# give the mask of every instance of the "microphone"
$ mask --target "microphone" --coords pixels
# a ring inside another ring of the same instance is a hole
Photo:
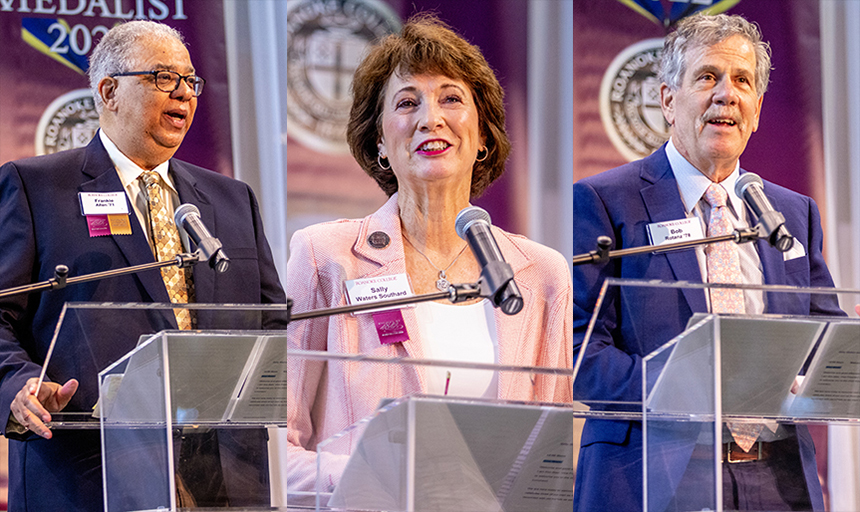
[[[765,236],[773,247],[782,252],[786,252],[793,246],[794,238],[785,227],[785,219],[783,215],[775,210],[764,193],[762,180],[756,173],[746,172],[740,176],[735,185],[735,191],[755,214],[758,218],[758,224],[756,228],[761,236]]]
[[[174,219],[177,226],[181,226],[188,234],[191,239],[197,246],[203,258],[207,260],[210,266],[219,273],[223,273],[227,271],[229,266],[229,260],[222,249],[222,245],[220,241],[212,236],[201,220],[199,210],[196,206],[186,203],[181,205],[175,210]]]
[[[523,301],[522,296],[514,280],[513,270],[505,260],[491,231],[490,216],[486,211],[478,207],[470,206],[460,211],[455,222],[455,228],[458,235],[467,241],[472,251],[482,268],[481,277],[481,296],[490,297],[495,307],[501,308],[506,315],[513,315],[519,313],[523,307]]]

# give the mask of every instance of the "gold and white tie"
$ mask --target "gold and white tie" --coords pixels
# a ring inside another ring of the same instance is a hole
[[[709,283],[741,283],[742,279],[737,244],[732,240],[708,245],[705,250]],[[707,236],[717,236],[728,234],[733,231],[727,206],[727,193],[721,185],[712,182],[703,197],[711,205]],[[745,310],[742,289],[714,288],[710,290],[712,313],[726,313],[743,314]],[[726,423],[737,445],[747,453],[755,443],[764,426],[760,423]]]
[[[161,176],[155,171],[145,171],[139,176],[145,186],[149,210],[150,227],[155,248],[155,255],[158,261],[165,261],[174,259],[182,250],[182,244],[178,230],[173,220],[172,209],[165,202],[162,195]],[[186,274],[185,269],[175,266],[161,268],[162,277],[172,303],[187,303],[193,300],[193,281]],[[193,316],[188,309],[173,309],[179,328],[184,330],[193,329]]]

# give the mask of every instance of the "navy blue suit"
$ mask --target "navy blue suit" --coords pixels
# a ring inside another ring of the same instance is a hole
[[[651,288],[638,288],[625,291],[623,299],[613,292],[607,298],[609,307],[596,325],[573,390],[576,399],[623,401],[641,401],[642,358],[682,331],[693,312],[707,312],[704,290],[670,290]],[[597,236],[606,235],[613,239],[613,250],[650,245],[646,225],[685,218],[685,210],[664,147],[648,157],[577,182],[574,186],[574,254],[595,250]],[[587,420],[583,431],[575,494],[575,510],[642,510],[642,431],[640,422]],[[762,263],[765,283],[799,286],[834,286],[822,256],[822,234],[818,209],[812,199],[766,181],[764,189],[775,209],[785,214],[787,228],[805,248],[806,256],[784,261],[783,254],[761,240],[754,242]],[[574,310],[574,350],[579,350],[603,280],[609,277],[701,282],[702,277],[694,250],[686,250],[666,254],[630,256],[603,263],[573,267]],[[834,296],[779,294],[767,294],[767,313],[806,315],[843,315]],[[665,479],[677,484],[686,467],[694,447],[694,439],[658,447]],[[796,428],[802,462],[813,505],[824,508],[816,471],[813,444],[806,428]],[[650,489],[655,503],[667,503],[674,489]]]
[[[78,192],[117,192],[125,190],[109,157],[97,135],[87,147],[13,162],[0,166],[0,290],[52,278],[56,264],[68,265],[70,277],[155,261],[147,239],[129,204],[132,235],[90,237],[78,200]],[[197,303],[285,303],[285,298],[263,230],[255,198],[248,185],[179,160],[170,160],[170,172],[181,202],[198,206],[204,224],[220,239],[231,263],[228,273],[217,274],[203,262],[192,269]],[[65,302],[170,302],[159,270],[70,286],[64,289],[0,300],[0,408],[3,412],[0,427],[5,430],[12,400],[29,378],[38,376],[61,309]],[[55,430],[54,439],[46,441],[32,434],[10,444],[10,510],[101,510],[102,496],[98,433]],[[113,325],[113,318],[87,319],[87,333],[67,329],[58,342],[47,372],[49,380],[60,383],[76,377],[81,384],[66,411],[90,411],[98,398],[97,372],[135,347],[138,335],[176,328],[175,317],[167,311],[124,316],[121,325]],[[216,317],[200,314],[199,328],[261,328],[260,316],[222,325]]]

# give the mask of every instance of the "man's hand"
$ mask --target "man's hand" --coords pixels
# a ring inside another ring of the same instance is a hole
[[[31,378],[16,396],[11,404],[10,408],[16,420],[23,426],[45,439],[51,439],[52,433],[44,424],[51,421],[50,412],[56,412],[62,410],[68,403],[78,388],[78,380],[71,379],[61,386],[56,383],[44,381],[40,389],[38,397],[34,395],[38,382],[38,378]]]
[[[855,311],[860,317],[860,304],[856,305],[855,306]]]

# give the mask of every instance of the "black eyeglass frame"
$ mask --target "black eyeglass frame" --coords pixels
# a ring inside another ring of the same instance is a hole
[[[125,76],[142,76],[149,75],[153,76],[156,88],[160,91],[170,93],[176,91],[179,87],[181,81],[185,81],[192,91],[195,97],[199,97],[202,92],[203,87],[205,83],[205,79],[196,75],[182,75],[174,71],[161,69],[163,70],[143,71],[137,71],[117,73],[109,75],[111,78]],[[174,83],[174,87],[170,90],[166,90],[158,86],[158,73],[168,73],[176,76]],[[189,79],[196,79],[197,81],[193,83],[189,82]]]

